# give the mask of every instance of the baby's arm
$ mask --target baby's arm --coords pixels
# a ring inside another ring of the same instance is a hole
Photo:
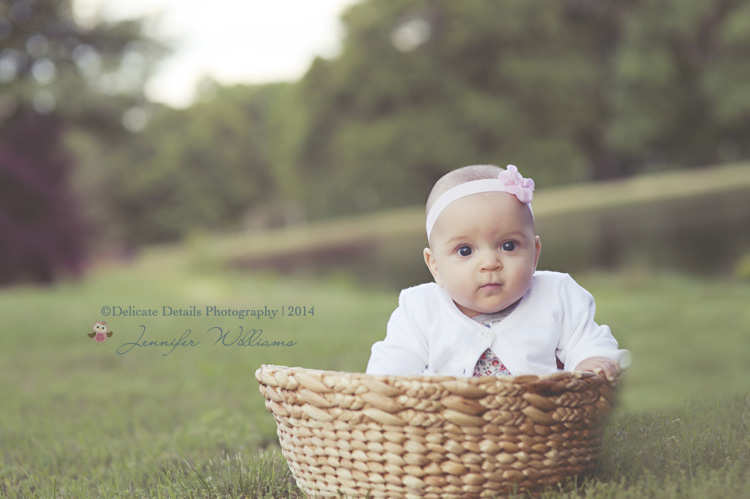
[[[426,343],[418,328],[411,321],[404,307],[402,305],[394,311],[387,325],[387,334],[385,339],[374,344],[372,348],[371,355],[366,371],[369,374],[392,375],[405,375],[422,374],[426,367],[428,355]]]
[[[558,346],[558,357],[564,362],[566,370],[583,371],[590,371],[603,375],[610,381],[616,380],[622,369],[628,366],[629,352],[620,349],[608,326],[597,324],[594,319],[596,308],[593,296],[569,277],[561,295],[565,305],[564,309],[563,330],[560,342]]]
[[[574,370],[577,371],[590,371],[599,375],[603,375],[609,382],[614,383],[621,373],[621,368],[618,362],[609,358],[601,356],[587,358],[579,363]]]

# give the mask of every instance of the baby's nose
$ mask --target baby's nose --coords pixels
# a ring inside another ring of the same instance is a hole
[[[492,270],[497,270],[502,269],[502,260],[499,255],[495,252],[487,252],[483,255],[482,262],[482,269],[491,271]]]

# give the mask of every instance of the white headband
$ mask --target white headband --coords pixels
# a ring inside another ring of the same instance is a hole
[[[506,192],[516,196],[520,201],[528,206],[533,218],[533,211],[530,203],[533,197],[534,183],[532,179],[523,178],[518,172],[517,166],[508,165],[506,169],[499,174],[497,178],[483,179],[466,182],[458,185],[444,192],[431,207],[426,219],[426,230],[429,243],[432,230],[439,216],[446,207],[453,202],[463,197],[484,192]]]

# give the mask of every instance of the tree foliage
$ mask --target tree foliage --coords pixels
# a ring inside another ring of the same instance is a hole
[[[72,15],[70,2],[66,0],[10,0],[0,5],[0,194],[0,285],[21,281],[50,282],[60,271],[77,272],[85,259],[87,230],[69,183],[75,159],[67,152],[65,133],[76,126],[110,139],[123,135],[122,113],[142,99],[141,90],[147,71],[149,46],[141,35],[139,23],[135,21],[113,25],[81,26]]]
[[[345,18],[347,34],[342,55],[334,61],[318,61],[301,83],[307,101],[312,102],[304,159],[311,174],[340,179],[334,187],[336,205],[327,210],[353,209],[360,188],[376,190],[385,205],[417,202],[414,186],[429,186],[438,176],[459,165],[487,162],[496,163],[517,162],[542,183],[557,183],[596,176],[600,163],[591,156],[606,156],[597,143],[607,110],[603,98],[597,95],[602,77],[611,72],[608,60],[614,45],[609,29],[621,14],[619,10],[574,2],[550,3],[542,0],[518,2],[422,0],[386,2],[366,2],[353,8]]]
[[[614,79],[610,88],[612,106],[616,117],[607,131],[610,146],[623,163],[636,170],[663,165],[693,166],[749,157],[747,138],[750,134],[750,94],[747,84],[750,73],[750,5],[740,0],[682,1],[662,1],[640,3],[622,24],[623,37],[616,54]]]
[[[0,285],[25,280],[43,283],[50,283],[58,271],[76,272],[80,270],[85,247],[83,223],[77,215],[75,201],[71,198],[67,183],[67,174],[72,162],[60,147],[60,138],[63,131],[62,120],[54,116],[41,116],[32,112],[14,116],[12,124],[7,124],[0,147],[0,261]]]
[[[274,175],[271,127],[271,113],[287,89],[287,85],[270,85],[256,89],[236,88],[222,88],[211,101],[198,103],[186,110],[158,109],[152,118],[147,132],[135,135],[122,146],[125,150],[110,159],[107,191],[111,193],[110,202],[128,237],[138,241],[170,241],[185,235],[192,230],[242,226],[245,217],[252,207],[272,202],[278,189]]]
[[[517,164],[541,186],[615,178],[660,169],[693,167],[750,157],[750,90],[750,5],[740,0],[524,0],[363,0],[346,11],[341,54],[331,59],[316,59],[300,82],[285,84],[225,87],[216,85],[188,110],[143,105],[135,90],[147,75],[155,48],[144,41],[136,23],[71,30],[67,59],[58,63],[53,95],[65,118],[94,125],[101,137],[112,134],[106,141],[68,134],[79,159],[77,184],[84,190],[107,193],[86,201],[88,214],[103,235],[132,244],[176,240],[195,230],[224,230],[262,223],[271,224],[424,202],[429,187],[443,172],[473,163]],[[42,85],[34,79],[29,57],[28,82],[15,77],[13,94],[32,105]],[[119,121],[125,111],[130,131],[125,140]],[[39,0],[33,5],[60,6],[68,3]],[[30,38],[19,38],[25,51]]]
[[[517,163],[541,185],[614,178],[656,169],[696,166],[747,157],[749,79],[750,10],[745,2],[734,0],[644,2],[635,0],[565,0],[560,2],[497,0],[395,0],[387,2],[366,1],[353,7],[344,18],[346,30],[342,54],[334,60],[318,60],[299,84],[307,115],[303,144],[296,162],[309,183],[321,178],[330,197],[311,194],[304,200],[311,212],[319,215],[423,201],[429,185],[446,171],[468,163]]]

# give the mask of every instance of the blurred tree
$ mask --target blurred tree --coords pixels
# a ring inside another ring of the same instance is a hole
[[[612,82],[613,108],[617,117],[608,131],[608,138],[614,151],[630,171],[703,165],[746,157],[750,154],[747,138],[750,134],[750,57],[750,4],[742,0],[663,0],[652,2],[641,2],[627,19],[615,63],[615,76]]]
[[[86,250],[84,224],[70,189],[73,158],[66,153],[65,132],[71,127],[82,127],[93,133],[113,135],[125,133],[122,122],[124,112],[142,99],[141,90],[155,47],[141,34],[139,21],[83,26],[74,18],[69,0],[9,0],[0,4],[0,239],[0,285],[20,281],[51,282],[60,271],[74,271],[81,268]]]
[[[112,98],[90,107],[73,91],[64,101],[78,99],[69,115],[85,116],[88,123],[110,123],[119,112],[132,135],[129,140],[104,147],[74,135],[76,150],[85,151],[86,190],[107,193],[87,203],[92,215],[110,236],[138,243],[175,240],[195,229],[229,229],[251,224],[266,224],[424,202],[429,186],[445,172],[467,163],[516,163],[540,185],[615,178],[666,166],[691,166],[749,157],[750,93],[745,89],[750,73],[750,6],[740,0],[559,0],[462,0],[364,0],[344,14],[345,35],[341,55],[329,60],[317,59],[299,83],[223,88],[209,81],[203,98],[189,109],[148,108]],[[131,42],[114,58],[114,69],[102,71],[104,56],[82,47],[74,58],[89,83],[101,91],[128,84],[115,84],[125,67],[148,69],[145,45]],[[122,41],[134,36],[136,25],[122,25]]]
[[[109,159],[109,201],[125,238],[139,242],[160,242],[178,239],[195,230],[227,229],[241,227],[251,212],[274,202],[280,190],[280,176],[272,174],[272,164],[284,165],[284,160],[273,127],[274,111],[282,106],[291,89],[289,83],[256,87],[215,87],[211,97],[184,110],[161,108],[153,115],[146,131],[135,135]],[[270,209],[271,216],[278,210]]]
[[[440,175],[457,166],[481,162],[522,164],[523,170],[542,184],[617,176],[617,164],[605,146],[602,132],[611,114],[606,94],[602,89],[612,78],[612,56],[618,47],[619,25],[631,2],[600,2],[578,0],[550,3],[543,0],[516,1],[472,0],[457,3],[447,0],[396,0],[388,2],[365,2],[355,6],[345,15],[346,36],[342,55],[333,61],[317,60],[300,85],[309,111],[307,136],[300,160],[311,177],[324,177],[333,196],[307,198],[314,212],[324,213],[346,210],[371,209],[380,202],[385,205],[416,203],[426,196],[425,189]]]
[[[67,183],[67,174],[71,165],[71,160],[60,147],[63,124],[61,119],[53,115],[41,115],[29,111],[16,116],[4,124],[0,144],[0,239],[0,285],[26,280],[42,283],[50,283],[58,271],[76,272],[80,270],[84,249],[84,228],[81,220],[77,215],[75,202],[71,199]]]
[[[541,185],[621,177],[656,167],[702,165],[750,156],[746,139],[750,134],[750,93],[746,90],[750,71],[750,5],[740,0],[662,0],[651,2],[632,0],[565,0],[560,2],[499,0],[394,0],[387,2],[365,1],[352,7],[343,18],[346,30],[342,54],[334,60],[317,60],[300,84],[306,124],[297,162],[307,183],[323,178],[329,197],[310,192],[305,201],[315,216],[423,201],[426,187],[445,171],[470,162],[517,163]]]

